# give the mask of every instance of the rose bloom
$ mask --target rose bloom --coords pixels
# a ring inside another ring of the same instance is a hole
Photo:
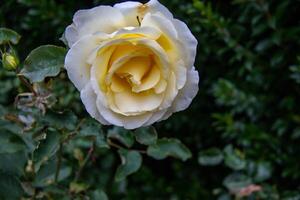
[[[173,112],[177,112],[187,108],[198,91],[199,76],[193,65],[196,54],[197,41],[185,23],[174,18],[170,11],[156,0],[152,0],[145,4],[137,2],[126,2],[109,6],[100,6],[90,9],[77,11],[73,18],[73,23],[65,29],[65,38],[70,48],[65,59],[65,65],[69,78],[80,92],[82,101],[88,113],[102,124],[107,125],[111,124],[129,129],[150,125],[157,121],[166,120]]]

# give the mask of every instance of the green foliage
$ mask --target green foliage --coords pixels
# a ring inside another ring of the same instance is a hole
[[[108,131],[108,135],[107,136],[109,140],[112,139],[118,140],[119,142],[128,148],[132,147],[134,143],[134,137],[132,132],[118,127],[114,127],[114,128]]]
[[[11,200],[15,200],[20,199],[23,193],[23,190],[21,184],[17,178],[11,175],[0,173],[0,199]]]
[[[4,27],[0,28],[0,45],[8,43],[17,44],[19,41],[21,37],[18,33],[10,29],[6,28],[2,28]]]
[[[220,164],[223,160],[223,154],[221,150],[217,148],[209,148],[211,149],[204,150],[200,152],[199,153],[198,160],[199,164],[206,166],[212,166]]]
[[[143,127],[136,130],[135,131],[135,137],[138,143],[139,142],[141,144],[148,145],[155,144],[157,140],[157,133],[154,127],[150,126],[151,127]]]
[[[142,157],[139,152],[135,151],[131,151],[123,149],[119,149],[119,154],[121,158],[122,163],[117,169],[115,177],[116,181],[121,181],[125,179],[126,177],[127,176],[135,172],[141,167],[142,161]]]
[[[300,65],[299,54],[300,50],[299,1],[234,0],[230,1],[208,1],[196,0],[183,2],[178,0],[160,0],[171,10],[175,17],[185,21],[198,40],[198,51],[195,65],[201,77],[199,94],[187,110],[151,127],[130,131],[114,127],[102,126],[88,116],[79,98],[79,94],[69,80],[63,68],[65,49],[60,47],[64,44],[59,40],[66,26],[70,24],[75,11],[103,4],[113,4],[117,2],[112,0],[70,1],[46,0],[1,0],[0,11],[0,26],[9,28],[0,28],[0,44],[1,54],[7,53],[12,54],[21,62],[13,72],[5,70],[1,55],[0,76],[0,199],[100,199],[208,199],[241,199],[284,200],[299,199],[300,170],[299,165],[300,114],[299,101]],[[48,46],[37,47],[44,44],[55,44]],[[249,192],[254,187],[258,190]],[[188,162],[180,162],[189,158]],[[156,161],[163,158],[169,159]]]
[[[20,73],[24,76],[28,78],[31,82],[39,82],[43,81],[46,77],[52,77],[58,75],[61,69],[64,65],[64,58],[66,53],[66,49],[61,47],[59,47],[52,45],[44,45],[46,46],[41,46],[33,50],[28,56],[25,61],[25,63],[24,67]]]
[[[177,158],[183,160],[181,161],[185,161],[188,159],[192,156],[190,151],[185,145],[180,142],[180,140],[173,138],[161,138],[163,139],[158,139],[156,143],[151,145],[147,148],[147,154],[152,157],[159,160],[164,159],[169,156]]]

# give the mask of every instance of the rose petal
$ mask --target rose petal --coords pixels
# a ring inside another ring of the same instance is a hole
[[[186,66],[189,69],[193,67],[195,60],[196,55],[197,47],[198,42],[185,23],[179,20],[175,19],[173,21],[176,29],[180,31],[178,31],[178,35],[179,39],[178,42],[180,42],[183,47],[183,54],[182,58],[185,60]]]
[[[142,22],[141,27],[152,27],[157,29],[161,31],[161,35],[157,40],[157,41],[160,45],[169,55],[171,60],[174,61],[178,60],[179,53],[180,49],[178,45],[177,46],[178,40],[178,34],[176,29],[174,25],[171,20],[168,19],[159,14],[147,14],[144,18]]]
[[[172,67],[174,68],[174,70],[176,77],[176,86],[178,90],[182,89],[184,86],[186,82],[187,76],[187,70],[182,60],[178,61],[180,62],[177,62],[176,66]]]
[[[130,1],[117,4],[114,5],[114,9],[115,8],[119,9],[122,13],[128,26],[139,26],[139,24],[142,20],[145,14],[149,13],[156,14],[154,13],[159,13],[169,19],[173,19],[173,16],[169,10],[157,0],[150,0],[148,3],[144,4],[137,2]]]
[[[83,103],[84,104],[87,111],[91,116],[104,125],[110,125],[110,123],[103,118],[99,113],[96,105],[96,101],[97,97],[92,88],[91,83],[89,83],[85,85],[85,87],[81,91],[80,96]]]
[[[170,19],[174,18],[173,17],[172,13],[163,5],[158,1],[156,0],[151,0],[146,4],[149,8],[151,9],[149,9],[151,13],[154,13],[159,12],[165,16],[166,17]]]
[[[176,78],[174,72],[171,72],[169,78],[167,86],[165,93],[165,95],[163,103],[160,105],[160,109],[170,108],[168,107],[172,106],[172,103],[178,93],[178,91],[176,85]]]
[[[152,124],[157,121],[158,121],[164,116],[167,111],[167,109],[163,109],[165,110],[162,110],[154,112],[150,119],[145,123],[144,122],[143,126],[148,126]]]
[[[114,9],[115,8],[119,9],[122,13],[126,21],[127,26],[139,26],[138,19],[137,21],[138,11],[138,7],[143,5],[143,4],[139,2],[135,2],[130,1],[126,2],[120,3],[114,5]]]
[[[193,99],[196,95],[198,91],[199,76],[197,71],[196,71],[194,67],[188,71],[187,74],[187,81],[185,85],[179,92],[173,104],[173,112],[177,112],[185,109],[190,105]]]
[[[141,115],[135,116],[123,116],[119,114],[115,113],[109,109],[104,106],[103,107],[102,100],[99,98],[97,98],[97,107],[101,115],[109,122],[114,125],[123,127],[126,129],[134,129],[142,126],[145,122],[149,120],[149,119],[152,115],[152,113],[146,113]]]
[[[157,66],[153,66],[149,73],[148,73],[146,77],[143,77],[143,78],[140,85],[135,85],[132,87],[132,91],[137,92],[137,93],[140,92],[151,89],[152,88],[157,85],[160,80],[161,76],[160,75],[160,71],[158,67]]]
[[[72,47],[68,52],[65,58],[65,67],[67,71],[68,75],[70,79],[78,90],[80,90],[89,82],[90,76],[90,66],[86,61],[91,52],[95,49],[101,40],[102,39],[98,37],[93,35],[87,35],[73,45]]]
[[[114,94],[114,100],[115,104],[119,109],[122,113],[128,114],[133,113],[142,113],[147,111],[151,111],[159,107],[163,100],[164,95],[162,94],[154,94],[156,93],[150,91],[138,93],[135,93],[129,90],[123,92],[117,93]]]
[[[85,35],[94,34],[98,32],[108,33],[112,33],[117,30],[121,28],[126,26],[125,20],[122,13],[117,9],[110,6],[100,6],[90,9],[80,10],[76,12],[73,18],[73,25],[69,26],[65,35],[67,40],[70,47],[78,40]]]

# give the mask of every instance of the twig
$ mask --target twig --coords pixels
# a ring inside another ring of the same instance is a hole
[[[26,80],[22,74],[17,74],[17,76],[22,83],[36,96],[37,96],[37,93],[36,92],[30,83]]]
[[[76,136],[81,126],[85,120],[86,119],[81,119],[81,120],[76,127],[74,131],[70,132],[66,138],[65,138],[63,142],[66,143],[67,142],[75,136]]]
[[[59,146],[58,154],[57,155],[58,159],[56,169],[55,176],[55,180],[54,178],[55,183],[57,183],[60,171],[61,164],[62,160],[62,148],[63,146],[62,141]]]
[[[76,172],[76,176],[74,180],[76,182],[78,181],[80,177],[83,170],[83,169],[91,157],[95,148],[95,140],[89,150],[87,155],[79,169],[77,173]]]
[[[107,139],[107,141],[109,145],[118,149],[123,149],[125,148],[115,143],[109,139]],[[127,151],[128,150],[136,151],[143,154],[146,154],[148,152],[146,150],[142,150],[132,149],[128,149],[127,147]]]

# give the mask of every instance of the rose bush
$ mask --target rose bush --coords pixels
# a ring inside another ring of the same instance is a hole
[[[172,113],[186,109],[198,91],[199,76],[193,65],[196,55],[197,41],[188,28],[185,23],[174,18],[167,8],[156,0],[152,0],[145,4],[137,2],[128,2],[117,4],[113,6],[100,6],[90,9],[77,11],[73,18],[73,23],[67,27],[64,36],[70,48],[65,59],[65,65],[69,78],[80,92],[82,101],[88,113],[101,123],[107,125],[111,124],[131,129],[149,125],[157,121],[167,119]]]

